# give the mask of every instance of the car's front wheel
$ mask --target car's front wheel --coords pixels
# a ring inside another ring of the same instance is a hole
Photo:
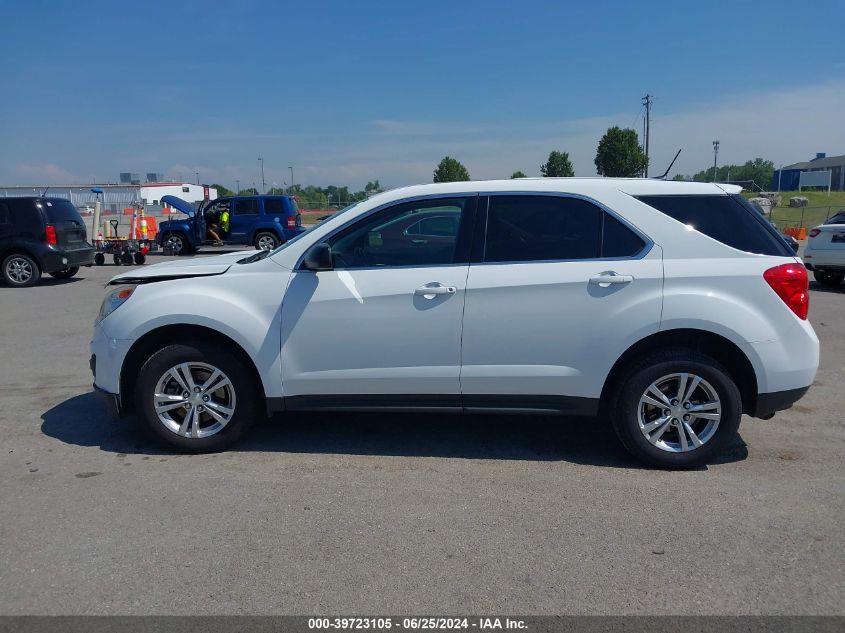
[[[36,261],[29,255],[22,253],[8,255],[2,262],[2,273],[5,280],[9,285],[16,287],[27,287],[35,285],[40,280],[41,274],[41,270]]]
[[[79,267],[68,267],[68,268],[53,272],[49,273],[52,277],[58,279],[67,279],[72,277],[76,275],[79,271]]]
[[[650,354],[631,366],[621,379],[611,407],[612,423],[623,445],[636,458],[652,466],[682,469],[698,466],[718,455],[736,435],[741,416],[741,398],[738,388],[727,370],[714,359],[697,351],[679,349],[661,351]]]
[[[845,277],[845,275],[837,274],[833,274],[829,272],[820,270],[814,270],[814,279],[821,285],[828,287],[836,287],[840,285]]]
[[[194,453],[214,452],[225,449],[238,440],[255,420],[257,395],[249,370],[238,356],[220,347],[203,342],[168,345],[151,356],[141,368],[135,390],[136,409],[145,427],[160,441],[177,450]]]
[[[178,233],[170,233],[164,237],[162,243],[163,249],[173,255],[182,255],[188,253],[188,248],[183,237]]]

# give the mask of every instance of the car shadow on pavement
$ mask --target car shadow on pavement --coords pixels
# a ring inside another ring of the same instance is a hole
[[[232,448],[230,452],[274,452],[472,459],[549,461],[564,461],[581,464],[632,469],[644,468],[624,451],[608,423],[597,419],[548,416],[365,413],[290,413],[257,423],[244,439]],[[164,455],[170,453],[145,434],[135,418],[117,420],[103,409],[96,394],[92,392],[70,398],[42,414],[42,432],[67,444],[100,448],[104,451],[127,454]],[[744,460],[748,454],[746,445],[739,436],[725,453],[712,461],[711,465]]]

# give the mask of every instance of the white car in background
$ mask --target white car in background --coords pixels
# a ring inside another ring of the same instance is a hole
[[[808,239],[803,256],[806,267],[813,271],[815,280],[821,285],[829,287],[838,287],[845,278],[845,213],[839,213],[825,223],[810,230],[808,234]]]
[[[192,452],[218,451],[236,442],[258,416],[274,412],[358,410],[593,415],[609,416],[624,446],[641,461],[662,467],[687,468],[712,459],[734,438],[742,413],[767,419],[802,397],[813,381],[818,366],[818,340],[808,321],[807,271],[776,232],[730,185],[631,179],[546,178],[422,185],[385,192],[340,212],[273,251],[233,254],[160,264],[115,276],[94,326],[91,363],[96,385],[120,411],[134,410],[148,431],[174,449]]]

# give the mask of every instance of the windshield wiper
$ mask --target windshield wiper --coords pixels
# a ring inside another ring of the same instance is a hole
[[[241,259],[236,261],[237,264],[244,264],[253,263],[264,259],[270,255],[272,251],[266,250],[262,250],[262,251],[253,255]]]

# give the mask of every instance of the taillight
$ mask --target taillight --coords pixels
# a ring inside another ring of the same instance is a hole
[[[57,245],[57,235],[55,227],[51,224],[47,224],[45,231],[47,244],[53,246]]]
[[[820,229],[816,228],[814,228],[810,230],[808,234],[810,238],[813,238],[817,236],[821,233]]]
[[[805,267],[797,263],[790,263],[771,268],[765,271],[763,275],[766,281],[774,291],[795,314],[804,321],[807,317],[809,306],[808,283],[808,276]]]
[[[291,229],[296,228],[296,216],[288,216],[287,219],[287,228]]]

